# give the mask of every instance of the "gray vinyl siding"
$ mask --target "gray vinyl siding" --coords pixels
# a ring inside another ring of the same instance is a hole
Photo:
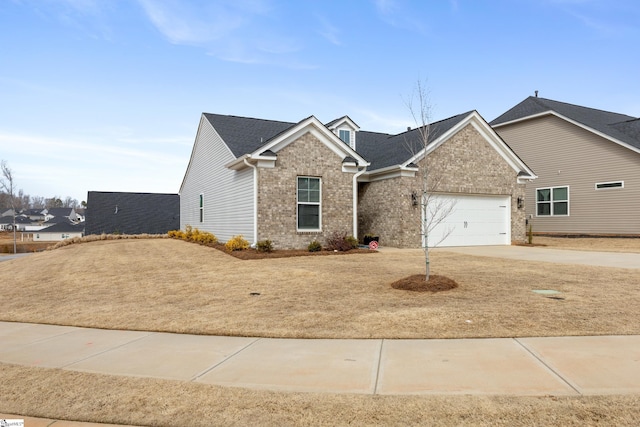
[[[181,217],[181,230],[188,225],[214,234],[223,242],[240,233],[249,241],[253,241],[254,226],[253,169],[249,168],[239,171],[230,170],[224,166],[235,158],[209,122],[202,117],[191,158],[180,193]],[[200,223],[200,194],[204,194],[204,221]]]
[[[601,234],[640,234],[640,154],[554,116],[547,116],[497,128],[497,132],[518,155],[532,168],[539,178],[528,184],[526,192],[526,207],[527,217],[531,217],[534,232]],[[536,188],[569,186],[569,216],[542,217],[536,215]],[[596,182],[624,181],[624,189],[595,190]]]

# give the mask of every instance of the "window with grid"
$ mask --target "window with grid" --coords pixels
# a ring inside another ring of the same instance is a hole
[[[314,177],[297,177],[297,229],[302,231],[313,230],[321,230],[321,179]]]
[[[537,216],[569,216],[569,187],[563,186],[559,187],[540,188],[536,190],[536,212]]]

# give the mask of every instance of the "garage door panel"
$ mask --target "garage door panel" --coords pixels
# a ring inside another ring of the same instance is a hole
[[[430,197],[428,210],[432,211],[434,206],[451,206],[451,212],[438,224],[431,228],[429,235],[429,245],[448,246],[504,245],[510,244],[510,196],[473,196],[451,195],[438,195]]]

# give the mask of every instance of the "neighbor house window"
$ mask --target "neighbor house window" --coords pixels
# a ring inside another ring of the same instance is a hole
[[[339,130],[339,138],[348,145],[351,145],[351,141],[350,134],[351,134],[349,130]]]
[[[569,187],[564,186],[560,187],[541,188],[536,190],[537,196],[536,198],[537,216],[569,216]]]
[[[201,194],[199,196],[199,221],[202,223],[204,220],[204,196],[205,195]]]
[[[595,184],[595,188],[596,190],[607,189],[620,188],[624,188],[624,181],[617,181],[613,182],[609,182],[597,183]]]
[[[312,177],[297,177],[297,229],[302,231],[311,230],[321,230],[321,179]]]

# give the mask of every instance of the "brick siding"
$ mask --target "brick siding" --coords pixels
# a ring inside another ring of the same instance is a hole
[[[526,236],[525,209],[517,209],[517,198],[525,198],[525,185],[517,183],[517,174],[477,131],[473,126],[468,125],[439,147],[419,163],[420,171],[426,160],[430,169],[430,182],[438,181],[436,188],[431,188],[432,191],[447,193],[497,195],[511,195],[511,233],[512,241],[524,241]],[[422,176],[419,171],[415,177],[400,177],[359,184],[359,196],[358,219],[360,236],[369,233],[379,235],[381,245],[397,247],[421,247],[420,227],[420,206],[413,206],[411,195],[414,191],[420,197],[422,186]]]
[[[270,239],[277,249],[306,248],[311,241],[316,240],[324,245],[326,237],[335,232],[345,233],[349,235],[353,233],[353,197],[353,174],[342,172],[342,159],[310,133],[307,133],[277,152],[276,168],[258,168],[258,240]],[[297,232],[297,180],[297,176],[321,177],[321,232]]]

